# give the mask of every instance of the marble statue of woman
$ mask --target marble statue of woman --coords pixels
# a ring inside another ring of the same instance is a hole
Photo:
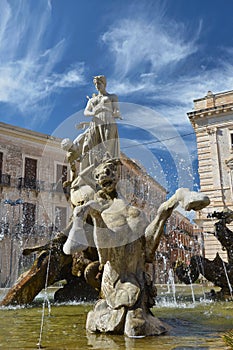
[[[83,133],[76,138],[73,142],[68,139],[64,139],[61,144],[62,148],[67,151],[67,158],[71,166],[72,173],[71,196],[75,205],[76,201],[73,196],[79,188],[84,185],[94,186],[91,174],[94,168],[103,162],[103,160],[120,157],[120,149],[118,131],[116,119],[122,119],[120,114],[117,95],[108,93],[106,90],[106,78],[102,75],[93,77],[93,82],[98,92],[97,94],[93,94],[88,100],[84,113],[85,117],[92,117],[90,122],[83,122],[76,126],[79,128],[87,128]],[[75,162],[79,161],[79,171],[77,177]]]
[[[95,159],[99,163],[105,158],[116,158],[120,156],[120,152],[118,131],[116,122],[116,118],[121,118],[118,103],[118,99],[115,94],[111,94],[106,91],[106,79],[104,75],[94,76],[93,82],[99,94],[94,94],[88,101],[83,114],[87,117],[92,117],[88,131],[83,146],[83,154],[88,153],[85,151],[89,150],[89,164],[93,164]]]

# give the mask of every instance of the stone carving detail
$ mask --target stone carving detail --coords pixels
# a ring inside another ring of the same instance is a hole
[[[151,277],[146,272],[146,264],[152,262],[162,234],[165,222],[179,203],[186,210],[200,210],[209,204],[209,198],[199,193],[191,192],[187,189],[180,189],[167,201],[160,206],[155,220],[149,223],[143,211],[129,204],[116,189],[118,169],[121,160],[116,158],[105,161],[95,168],[93,174],[99,191],[95,194],[94,199],[74,209],[73,218],[73,224],[63,249],[66,254],[77,252],[94,243],[97,249],[100,263],[99,269],[103,272],[100,292],[101,298],[97,303],[92,311],[88,314],[86,326],[90,332],[109,332],[119,334],[125,334],[131,337],[137,336],[158,335],[167,331],[167,326],[151,314],[150,309],[154,304],[156,293]],[[90,216],[94,226],[87,233],[85,226]]]

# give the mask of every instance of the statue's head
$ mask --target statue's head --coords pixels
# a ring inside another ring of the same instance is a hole
[[[102,85],[104,86],[102,87],[106,88],[107,83],[106,81],[106,77],[104,75],[100,75],[98,76],[94,76],[93,81],[94,85],[96,86],[97,90],[99,90],[99,86]]]
[[[118,169],[121,164],[122,164],[119,158],[113,158],[105,161],[96,167],[94,171],[93,170],[93,175],[96,182],[101,188],[104,192],[108,193],[112,192],[116,189],[116,185],[118,181],[119,173]]]
[[[68,151],[72,148],[73,144],[73,142],[68,138],[66,138],[62,140],[61,143],[61,147],[63,150]]]

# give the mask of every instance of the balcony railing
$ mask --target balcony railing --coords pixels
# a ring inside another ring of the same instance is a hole
[[[10,179],[11,181],[11,176],[7,174],[0,174],[0,185],[3,186],[10,186],[11,182]]]
[[[48,183],[44,181],[39,181],[34,179],[30,179],[21,177],[17,179],[17,188],[18,190],[25,189],[33,190],[39,192],[44,191],[59,193],[69,194],[70,189],[68,188],[70,187],[64,187],[63,189],[63,185],[61,181],[59,181],[56,183]]]
[[[22,188],[34,190],[40,192],[38,191],[44,190],[44,181],[39,181],[35,179],[32,179],[20,177],[19,179],[18,177],[18,183],[17,187],[18,189],[22,189]]]

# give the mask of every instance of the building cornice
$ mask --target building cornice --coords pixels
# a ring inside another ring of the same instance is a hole
[[[197,110],[191,111],[193,112],[188,112],[187,114],[192,124],[195,120],[208,117],[215,117],[220,114],[222,115],[231,113],[233,110],[233,103],[228,103],[230,104],[220,105],[222,106],[213,107]]]
[[[34,142],[42,144],[48,144],[52,146],[57,148],[58,147],[60,148],[61,139],[53,136],[34,131],[27,129],[21,127],[15,126],[1,122],[0,123],[0,134],[13,137],[27,141]]]

